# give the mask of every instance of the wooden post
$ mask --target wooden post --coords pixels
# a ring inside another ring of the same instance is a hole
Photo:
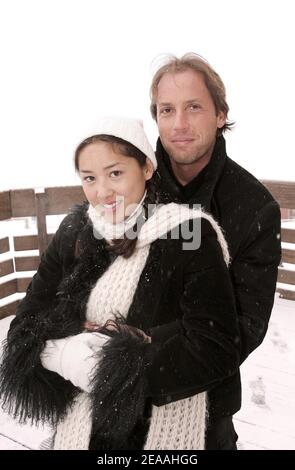
[[[11,200],[10,191],[1,191],[0,194],[0,220],[10,219],[12,216]]]
[[[39,257],[41,258],[42,253],[44,252],[47,247],[47,231],[46,224],[47,202],[47,198],[46,193],[44,188],[34,188],[35,199],[35,203],[37,222],[38,237]]]

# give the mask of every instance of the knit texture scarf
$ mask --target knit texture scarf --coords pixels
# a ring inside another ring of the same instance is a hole
[[[102,276],[97,281],[89,296],[86,315],[88,320],[97,323],[102,324],[119,312],[122,316],[126,318],[142,272],[148,257],[151,243],[188,219],[203,217],[210,221],[217,234],[218,239],[223,251],[225,262],[229,264],[229,254],[226,242],[220,228],[211,216],[201,211],[171,203],[158,208],[142,227],[138,239],[135,251],[131,257],[127,259],[119,256]],[[206,424],[206,403],[207,393],[203,392],[190,397],[157,407],[153,405],[148,432],[144,448],[146,450],[193,450],[204,449]],[[54,449],[88,449],[90,440],[92,424],[92,403],[87,393],[81,392],[76,398],[65,419],[58,424],[55,437]],[[95,219],[90,212],[89,216],[95,226]]]

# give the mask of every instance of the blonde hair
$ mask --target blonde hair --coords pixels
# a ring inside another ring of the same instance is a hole
[[[165,63],[158,69],[153,78],[150,90],[151,103],[150,108],[153,119],[157,120],[157,106],[156,102],[159,82],[166,73],[176,74],[190,69],[202,74],[207,88],[213,101],[215,107],[216,113],[223,112],[226,118],[229,111],[229,107],[226,100],[226,92],[225,87],[220,77],[205,59],[195,53],[188,53],[179,58],[173,55],[168,55],[164,57]],[[220,130],[220,133],[230,129],[234,123],[227,120],[224,125]]]

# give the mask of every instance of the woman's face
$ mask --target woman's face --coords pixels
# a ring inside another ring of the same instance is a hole
[[[148,158],[145,167],[141,167],[136,159],[132,157],[128,157],[120,153],[119,149],[115,151],[109,143],[98,141],[87,145],[81,151],[79,157],[79,173],[85,195],[90,204],[109,222],[115,224],[121,222],[131,214],[144,195],[146,182],[152,177],[153,171],[153,166]]]

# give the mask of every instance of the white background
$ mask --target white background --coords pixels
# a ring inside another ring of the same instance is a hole
[[[0,160],[0,189],[78,184],[72,165],[72,152],[83,130],[99,116],[107,114],[129,115],[143,118],[146,130],[154,145],[156,141],[157,129],[149,114],[149,87],[155,65],[154,58],[162,53],[182,54],[189,51],[197,52],[206,58],[221,76],[226,86],[230,111],[229,118],[237,122],[235,130],[227,135],[228,155],[260,178],[294,180],[294,121],[295,97],[294,46],[295,42],[293,0],[249,0],[245,1],[219,0],[29,0],[0,0]]]

